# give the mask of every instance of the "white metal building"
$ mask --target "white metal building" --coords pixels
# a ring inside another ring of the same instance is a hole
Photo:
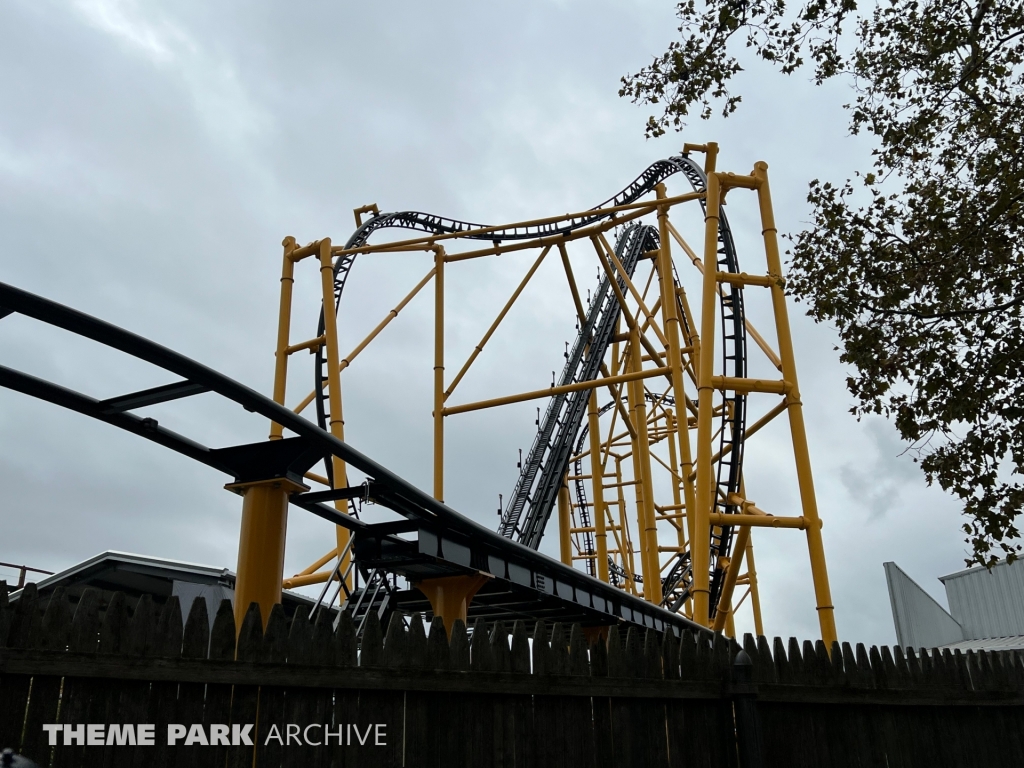
[[[1024,560],[1009,564],[1003,561],[988,569],[980,567],[967,569],[939,578],[945,588],[949,609],[943,607],[892,561],[884,564],[898,644],[902,647],[923,648],[945,648],[966,650],[1024,650]]]

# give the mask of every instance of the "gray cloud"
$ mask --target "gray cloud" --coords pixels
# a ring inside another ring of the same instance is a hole
[[[859,457],[857,461],[844,465],[839,472],[842,482],[850,496],[869,509],[871,521],[880,518],[901,503],[900,488],[921,479],[921,471],[914,463],[906,445],[900,441],[892,425],[879,418],[867,418],[862,427],[872,442],[873,454]]]

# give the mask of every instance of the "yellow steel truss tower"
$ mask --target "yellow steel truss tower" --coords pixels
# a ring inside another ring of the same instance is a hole
[[[435,299],[433,389],[433,496],[444,500],[446,419],[463,413],[576,393],[586,396],[578,440],[556,494],[560,557],[625,590],[683,613],[702,624],[732,635],[734,611],[749,598],[758,635],[763,632],[751,533],[758,527],[804,530],[822,639],[830,649],[836,632],[789,323],[766,163],[759,162],[748,175],[717,172],[717,144],[685,145],[683,154],[703,153],[703,187],[670,196],[664,182],[653,185],[653,197],[601,208],[600,218],[586,211],[496,227],[468,228],[346,248],[324,239],[299,247],[293,237],[285,238],[273,397],[284,405],[290,357],[301,350],[317,350],[324,358],[327,429],[344,439],[341,374],[431,281]],[[456,389],[546,258],[556,251],[582,328],[593,310],[584,305],[568,252],[580,246],[593,255],[615,300],[616,324],[595,377],[474,402],[452,402]],[[537,254],[521,281],[455,375],[446,381],[445,330],[445,273],[463,261],[534,250]],[[343,358],[339,351],[334,280],[340,260],[360,255],[420,251],[430,258],[429,269],[415,287]],[[746,440],[783,413],[787,416],[800,502],[800,514],[780,515],[762,510],[746,496],[738,454]],[[268,552],[283,552],[285,532],[283,503],[295,487],[246,491],[239,556],[237,606],[279,602],[281,584],[250,575],[266,572]],[[716,345],[736,344],[735,334],[718,337],[723,313],[748,289],[769,292],[777,350],[742,316],[738,333],[758,347],[779,375],[756,379],[717,367]],[[756,275],[722,267],[722,202],[731,189],[755,192],[762,233],[765,270]],[[297,264],[310,257],[317,262],[324,310],[321,335],[291,344],[292,289]],[[464,615],[480,581],[462,577],[417,585],[447,622]],[[333,548],[303,571],[282,581],[286,588],[322,583],[342,572],[350,552],[348,532],[339,526]],[[693,250],[669,218],[675,207],[694,204],[704,206],[703,256]],[[623,248],[608,241],[613,234],[649,220],[647,242],[657,246],[633,254],[637,265],[627,269]],[[700,272],[699,314],[695,314],[678,275],[675,254],[684,267]],[[307,480],[339,488],[347,485],[345,464],[334,458],[332,478],[308,472]],[[751,425],[743,419],[748,395],[754,404],[776,399]],[[488,242],[489,233],[529,231],[538,228],[537,236]],[[379,216],[376,205],[355,210],[357,227],[366,215]],[[322,394],[313,391],[293,408],[300,413]],[[283,431],[275,423],[269,436],[279,440]],[[274,556],[271,571],[284,562]]]

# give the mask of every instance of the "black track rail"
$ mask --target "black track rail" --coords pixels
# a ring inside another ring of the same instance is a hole
[[[719,455],[723,457],[717,466],[716,487],[712,511],[729,514],[738,512],[737,506],[726,503],[732,493],[739,494],[742,475],[746,410],[746,394],[735,393],[724,398],[719,431]],[[747,338],[742,288],[727,282],[719,296],[722,337],[721,353],[723,370],[726,375],[744,379],[747,372]],[[663,579],[663,604],[671,611],[679,610],[689,595],[692,582],[691,553],[685,552],[679,555]],[[714,617],[725,574],[719,563],[721,558],[728,555],[733,532],[732,526],[712,527],[709,567],[709,596],[710,616]],[[719,272],[740,273],[739,262],[726,211],[720,209],[717,242],[717,268]],[[702,169],[691,160],[681,169],[695,191],[706,191],[707,179]],[[701,206],[706,210],[706,199],[701,197]]]
[[[574,442],[588,408],[591,388],[551,397],[501,521],[499,532],[534,549],[539,548],[568,467]],[[567,359],[559,381],[560,386],[595,380],[599,377],[600,367],[615,331],[621,310],[607,275],[603,275],[591,302],[587,316]],[[658,247],[657,229],[649,226],[631,225],[618,238],[615,248],[617,258],[630,279],[642,254]],[[626,292],[626,280],[619,274],[616,278],[621,291]]]
[[[653,163],[630,184],[620,192],[577,218],[557,222],[525,226],[512,226],[495,229],[490,226],[452,219],[428,213],[409,211],[380,214],[371,218],[356,230],[345,245],[345,251],[365,246],[374,232],[395,228],[415,230],[431,235],[452,234],[487,229],[486,233],[464,235],[468,239],[488,241],[499,243],[505,240],[523,240],[552,235],[569,233],[615,215],[610,209],[635,202],[655,189],[657,184],[691,166],[699,172],[699,168],[686,156],[670,158]],[[323,348],[315,349],[314,384],[317,423],[325,430],[330,420],[329,405],[325,384],[327,378]],[[349,276],[358,254],[345,252],[336,259],[334,267],[334,289],[336,310],[339,306]],[[324,333],[324,315],[321,309],[316,337]],[[333,468],[328,464],[325,471],[333,484]]]
[[[499,532],[534,549],[539,548],[580,429],[590,390],[552,397],[501,520]],[[613,207],[634,203],[672,175],[683,174],[696,192],[706,191],[706,177],[700,166],[685,154],[655,162],[622,191],[578,217],[553,223],[498,228],[415,211],[378,214],[359,227],[347,241],[345,251],[365,246],[375,231],[396,228],[420,231],[432,235],[465,233],[464,238],[499,243],[505,240],[522,240],[568,233],[613,216]],[[619,309],[605,275],[562,373],[561,384],[594,379],[610,343],[611,333],[602,333],[607,327],[614,328]],[[740,489],[746,409],[746,396],[735,392],[723,405],[719,433],[719,454],[726,457],[717,464],[715,512],[734,513],[738,509],[724,501]],[[728,283],[719,298],[722,327],[722,365],[728,376],[746,377],[746,332],[742,290]],[[692,579],[689,553],[681,553],[663,578],[664,606],[677,612],[689,595]],[[616,253],[630,276],[636,265],[630,258],[658,245],[657,229],[634,224],[616,242]],[[731,545],[732,526],[711,530],[710,602],[713,613],[725,573],[716,565]],[[326,431],[330,418],[326,384],[326,364],[322,346],[315,351],[314,382],[317,423]],[[738,257],[726,213],[720,212],[717,255],[719,271],[739,273]],[[334,264],[334,292],[337,309],[358,253],[342,253]],[[317,337],[324,333],[324,315],[321,309]],[[332,462],[325,461],[326,471],[333,484]]]
[[[206,366],[147,339],[63,305],[0,282],[0,321],[16,313],[99,343],[181,378],[167,386],[101,400],[0,364],[0,385],[104,422],[168,448],[230,476],[237,484],[285,477],[300,483],[306,470],[324,458],[334,455],[367,476],[366,486],[312,494],[292,493],[290,502],[350,531],[373,552],[361,560],[390,572],[427,565],[447,573],[486,571],[494,576],[489,587],[501,600],[518,595],[523,617],[542,610],[552,617],[566,617],[595,625],[625,623],[680,634],[683,629],[703,630],[684,618],[632,596],[473,522],[288,408]],[[295,437],[215,449],[166,428],[155,419],[130,412],[135,408],[195,395],[207,392],[281,425]],[[346,498],[361,495],[405,518],[397,523],[368,524],[322,503],[330,498]],[[418,542],[399,539],[394,533],[418,530]]]

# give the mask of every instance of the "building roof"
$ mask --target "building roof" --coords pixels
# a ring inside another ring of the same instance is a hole
[[[962,570],[939,578],[944,585],[951,613],[963,627],[965,639],[1002,638],[1024,635],[1024,561],[1017,561],[1009,564],[1002,560],[990,569],[979,567]]]
[[[219,589],[206,593],[208,600],[233,599],[236,574],[229,569],[177,560],[117,551],[105,551],[35,583],[38,592],[45,595],[60,585],[67,588],[69,598],[75,603],[83,590],[88,587],[95,588],[108,595],[114,592],[123,592],[128,598],[137,598],[144,594],[151,595],[157,603],[162,603],[173,594],[182,594],[182,584]],[[282,602],[289,616],[298,604],[312,605],[314,601],[303,595],[285,590],[282,595]],[[21,589],[10,594],[10,599],[16,600],[20,597]],[[216,605],[207,605],[211,611],[216,611]],[[183,613],[187,613],[188,606],[182,604]],[[198,594],[193,587],[187,592]]]
[[[1024,635],[1018,635],[1009,637],[966,640],[941,646],[942,651],[946,649],[953,651],[958,650],[964,653],[971,651],[979,651],[983,650],[987,652],[1002,651],[1024,651]]]
[[[949,612],[893,562],[887,562],[883,564],[885,571],[898,645],[902,647],[925,648],[939,647],[962,641],[964,636],[961,626]]]
[[[190,581],[199,581],[207,583],[221,583],[233,587],[236,575],[227,569],[170,559],[110,550],[101,553],[36,582],[38,591],[44,591],[58,585],[81,581],[103,574],[135,590],[146,586],[146,577],[166,578],[176,576],[183,577]]]
[[[944,649],[966,651],[1009,651],[1024,650],[1024,562],[1017,561],[1011,564],[1001,561],[991,568],[970,568],[941,577],[949,604],[948,611],[926,592],[892,561],[884,564],[898,644],[902,647]]]

